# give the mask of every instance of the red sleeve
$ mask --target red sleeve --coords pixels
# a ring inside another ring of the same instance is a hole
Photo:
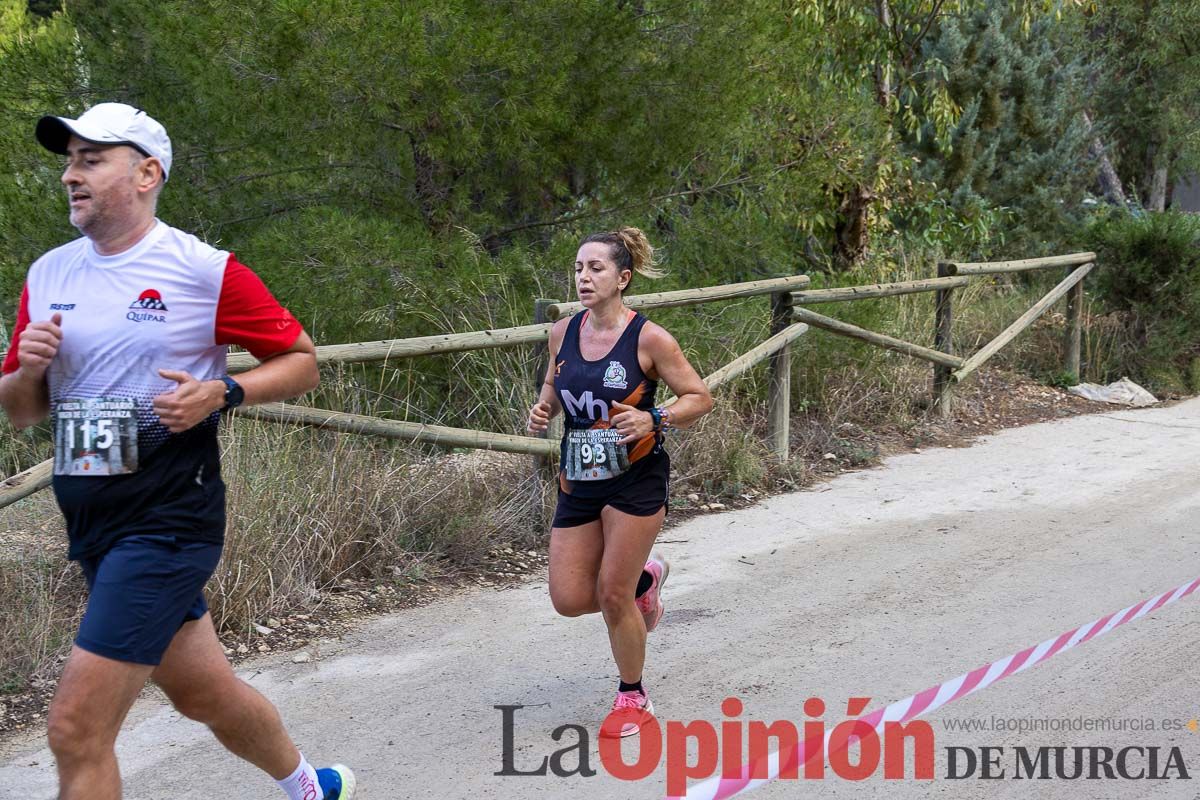
[[[244,348],[257,358],[261,359],[285,351],[293,345],[304,329],[292,314],[279,304],[259,277],[238,261],[231,252],[227,262],[217,309],[215,328],[215,343],[222,345],[234,344]]]
[[[4,358],[2,367],[0,367],[0,374],[8,374],[16,371],[19,367],[19,362],[17,354],[20,337],[22,332],[30,324],[30,317],[28,307],[28,289],[26,285],[23,289],[19,304],[16,321],[12,333],[8,350]]]

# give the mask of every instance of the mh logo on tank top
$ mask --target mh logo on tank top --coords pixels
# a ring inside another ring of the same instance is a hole
[[[626,370],[620,362],[615,360],[609,362],[608,367],[603,376],[603,386],[607,388],[627,389],[627,375]]]

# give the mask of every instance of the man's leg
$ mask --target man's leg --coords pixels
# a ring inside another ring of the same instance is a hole
[[[152,671],[151,679],[160,686],[180,713],[209,727],[220,742],[231,752],[257,766],[277,780],[283,780],[293,773],[300,762],[300,754],[285,730],[276,708],[258,692],[234,674],[215,632],[209,613],[199,619],[184,624],[172,640],[159,666]]]
[[[49,744],[56,760],[60,786],[59,800],[120,800],[121,782],[114,747],[116,738],[129,709],[152,671],[152,667],[109,659],[76,647],[72,650],[50,707],[48,723]]]

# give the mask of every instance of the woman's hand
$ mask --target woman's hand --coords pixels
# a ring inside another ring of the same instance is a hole
[[[610,418],[610,424],[623,436],[615,444],[627,444],[639,440],[654,431],[654,420],[650,413],[622,403],[614,401],[611,408],[616,412]]]
[[[530,433],[537,434],[542,433],[548,430],[550,420],[552,411],[550,404],[545,401],[540,401],[532,406],[529,412],[528,424],[527,428]]]

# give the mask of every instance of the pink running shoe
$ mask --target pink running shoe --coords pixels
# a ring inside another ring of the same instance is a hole
[[[652,552],[650,559],[646,563],[644,568],[652,577],[652,583],[649,589],[635,601],[637,607],[642,614],[647,633],[651,631],[657,626],[664,612],[664,607],[661,596],[662,588],[669,574],[669,563],[660,553]]]
[[[618,692],[614,701],[611,713],[624,712],[628,717],[627,721],[623,722],[619,731],[614,735],[611,727],[606,724],[601,726],[601,735],[607,738],[624,738],[638,733],[642,724],[654,713],[653,706],[647,695],[642,692],[634,690],[623,692]]]

